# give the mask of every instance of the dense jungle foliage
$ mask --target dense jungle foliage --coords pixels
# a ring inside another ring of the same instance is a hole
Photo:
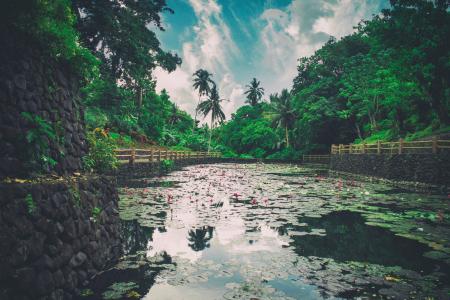
[[[96,0],[19,0],[6,3],[1,13],[2,26],[5,32],[13,32],[35,42],[50,58],[67,61],[80,78],[82,103],[85,107],[85,120],[89,131],[99,128],[105,131],[109,147],[137,144],[157,144],[185,149],[202,150],[213,148],[228,156],[280,158],[295,158],[305,153],[327,153],[331,144],[381,140],[414,139],[449,130],[450,120],[450,52],[448,40],[450,33],[449,0],[391,0],[391,7],[369,21],[362,21],[357,25],[356,32],[339,40],[332,38],[311,56],[300,58],[292,88],[264,98],[264,90],[257,78],[251,81],[245,94],[248,104],[238,109],[228,122],[224,120],[218,89],[207,70],[198,70],[193,76],[193,88],[199,91],[198,108],[194,119],[175,105],[165,90],[157,94],[152,71],[157,65],[170,72],[182,63],[176,54],[163,50],[153,30],[164,30],[161,18],[162,12],[173,13],[164,0],[142,1]],[[198,128],[197,113],[211,117],[211,124]],[[91,142],[92,146],[105,144]]]
[[[338,40],[332,38],[311,56],[298,59],[297,73],[291,89],[282,91],[280,95],[270,95],[268,102],[259,103],[259,99],[248,98],[250,105],[242,107],[232,117],[231,121],[215,131],[216,138],[232,151],[241,155],[249,154],[255,157],[291,158],[306,153],[327,153],[331,144],[359,142],[372,142],[378,140],[417,139],[436,133],[450,131],[450,45],[447,40],[450,35],[450,22],[449,1],[423,1],[391,0],[391,7],[369,21],[361,21],[355,33]]]

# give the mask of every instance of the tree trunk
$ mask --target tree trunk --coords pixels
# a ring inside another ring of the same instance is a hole
[[[143,99],[143,89],[140,87],[138,87],[138,97],[137,101],[138,113],[138,117],[142,116],[141,115]]]
[[[193,132],[196,126],[197,117],[198,111],[198,105],[200,104],[201,96],[199,93],[199,98],[197,106],[195,108],[195,114],[193,127],[192,131],[193,129]]]
[[[357,134],[359,138],[360,139],[362,140],[363,139],[362,136],[361,131],[359,126],[355,121],[355,126]]]
[[[210,148],[212,135],[213,123],[213,115],[211,112],[211,124],[209,137],[208,148],[208,155],[210,152]]]
[[[289,134],[287,126],[285,126],[285,135],[286,143],[286,147],[289,148]]]

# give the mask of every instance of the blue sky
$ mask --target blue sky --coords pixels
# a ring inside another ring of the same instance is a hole
[[[198,68],[204,68],[214,74],[213,79],[217,82],[221,96],[231,101],[223,104],[227,117],[239,107],[244,104],[245,98],[243,94],[246,85],[254,77],[260,80],[267,96],[271,93],[278,92],[283,88],[290,88],[296,72],[297,59],[312,54],[332,36],[339,38],[352,32],[355,25],[362,19],[369,19],[373,14],[377,14],[388,5],[388,0],[167,0],[169,6],[176,12],[172,15],[167,13],[163,15],[165,31],[157,33],[164,49],[176,52],[183,60],[183,64],[176,71],[169,74],[159,69],[154,72],[157,82],[157,91],[165,88],[180,107],[192,114],[198,99],[197,93],[192,88],[192,75]]]

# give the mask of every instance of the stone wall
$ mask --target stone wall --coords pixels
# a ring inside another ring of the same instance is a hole
[[[384,178],[391,180],[417,182],[443,186],[450,186],[450,152],[442,152],[438,154],[406,154],[396,155],[356,154],[340,154],[332,155],[330,163],[330,170]]]
[[[36,145],[27,141],[26,136],[29,131],[35,127],[20,114],[27,111],[32,116],[38,116],[47,121],[59,138],[54,140],[42,136],[43,141],[49,144],[48,151],[49,156],[57,162],[53,170],[60,174],[73,173],[81,168],[81,157],[87,153],[87,146],[85,142],[83,112],[78,99],[78,79],[74,77],[68,67],[61,63],[55,62],[41,56],[41,52],[35,48],[21,46],[19,41],[13,40],[2,41],[0,56],[0,137],[2,144],[0,151],[0,178],[8,177],[20,177],[27,176],[32,168],[30,161],[34,153],[38,153]]]
[[[112,177],[79,177],[63,180],[48,181],[39,183],[0,183],[0,299],[34,299],[71,299],[88,279],[114,262],[121,255],[121,241],[119,235],[120,222],[118,212],[118,195]]]

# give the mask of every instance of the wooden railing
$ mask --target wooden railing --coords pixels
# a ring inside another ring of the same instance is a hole
[[[219,152],[203,152],[183,151],[146,149],[115,149],[116,156],[119,161],[127,161],[131,164],[138,162],[159,162],[163,160],[175,160],[194,159],[217,158],[222,156]]]
[[[407,142],[401,139],[396,142],[383,142],[356,144],[343,145],[343,144],[331,146],[331,154],[403,154],[407,153],[426,154],[435,154],[442,150],[450,150],[450,140],[440,140],[436,137],[434,137],[430,140],[412,141]]]

